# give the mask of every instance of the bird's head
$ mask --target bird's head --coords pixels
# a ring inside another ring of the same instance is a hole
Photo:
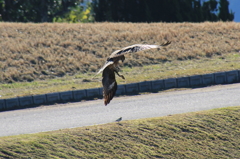
[[[121,59],[122,62],[124,62],[125,58],[125,56],[122,56]]]

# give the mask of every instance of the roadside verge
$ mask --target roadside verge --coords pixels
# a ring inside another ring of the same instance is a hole
[[[131,95],[138,94],[142,92],[156,92],[173,88],[190,88],[203,87],[212,85],[236,83],[240,82],[240,70],[235,70],[231,71],[223,72],[218,72],[210,74],[196,75],[176,78],[172,78],[159,80],[147,81],[136,83],[127,84],[119,85],[115,96],[126,95]],[[61,92],[59,92],[44,94],[29,96],[12,98],[8,99],[0,99],[0,111],[28,108],[31,107],[35,107],[43,105],[49,105],[57,103],[78,102],[82,100],[91,100],[97,98],[102,98],[102,88],[94,88],[90,89],[76,90]]]

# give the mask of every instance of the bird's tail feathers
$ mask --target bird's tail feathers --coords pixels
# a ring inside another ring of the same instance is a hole
[[[159,46],[166,46],[172,43],[170,42],[172,41],[168,41],[163,43]]]

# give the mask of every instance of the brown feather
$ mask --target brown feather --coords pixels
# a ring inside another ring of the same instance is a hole
[[[164,43],[163,43],[160,45],[153,45],[141,44],[137,44],[123,48],[124,49],[114,51],[109,57],[104,65],[99,71],[97,74],[101,73],[99,72],[103,72],[102,75],[103,79],[102,80],[103,90],[103,94],[104,102],[105,106],[110,103],[110,102],[113,98],[116,92],[117,88],[117,83],[115,77],[115,72],[118,73],[116,74],[124,79],[125,79],[123,75],[119,75],[118,70],[119,61],[121,60],[123,62],[125,58],[124,55],[128,53],[131,53],[146,50],[155,48],[160,49],[161,47],[169,45],[172,42],[168,41]]]
[[[115,78],[115,74],[113,69],[110,68],[112,67],[106,67],[103,71],[103,77],[102,81],[103,89],[103,94],[104,102],[105,106],[110,103],[110,102],[113,98],[116,92],[117,88],[117,83]]]

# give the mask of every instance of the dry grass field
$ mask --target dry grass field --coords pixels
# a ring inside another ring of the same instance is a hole
[[[19,158],[23,159],[54,158],[130,158],[153,158],[176,159],[182,158],[186,159],[190,158],[205,159],[240,159],[240,115],[240,107],[229,107],[220,109],[162,117],[127,121],[123,121],[119,123],[113,123],[79,128],[60,130],[51,132],[23,135],[4,137],[0,137],[0,158],[7,159],[14,159]]]
[[[107,56],[117,49],[138,43],[147,44],[160,44],[168,40],[173,43],[164,50],[152,50],[141,52],[127,56],[123,66],[124,73],[129,74],[127,83],[148,80],[166,78],[176,76],[188,75],[238,69],[240,68],[240,23],[228,22],[218,22],[214,23],[208,22],[203,23],[109,23],[73,24],[45,23],[41,24],[25,23],[0,23],[0,84],[0,95],[5,97],[19,96],[40,93],[46,93],[55,91],[68,90],[73,87],[82,89],[91,87],[102,86],[98,81],[91,83],[91,78],[103,64]],[[143,77],[142,73],[146,74]]]

